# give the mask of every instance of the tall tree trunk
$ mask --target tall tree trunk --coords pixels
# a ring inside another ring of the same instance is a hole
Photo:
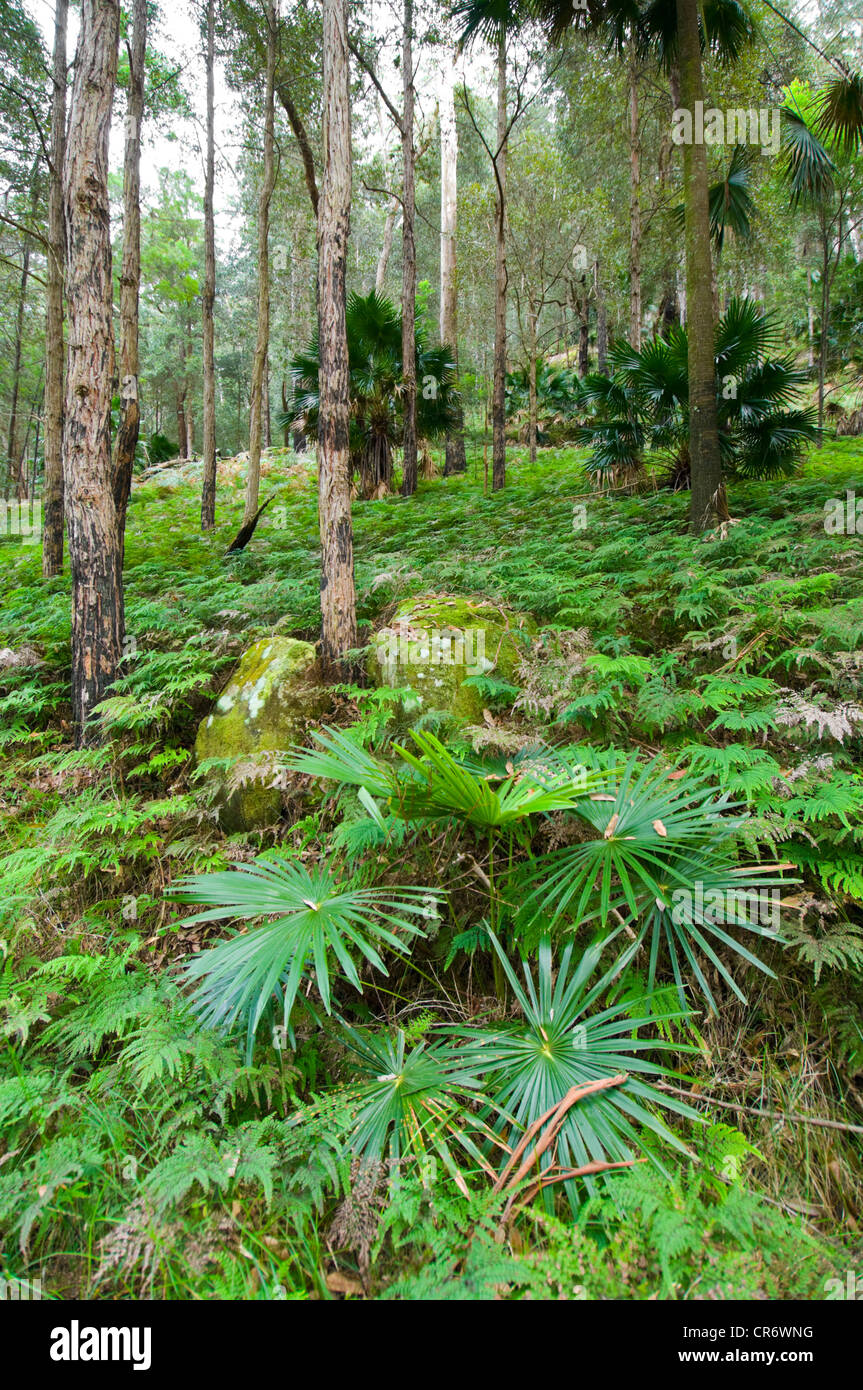
[[[456,363],[458,358],[457,273],[457,194],[458,142],[454,100],[455,62],[444,56],[440,108],[441,173],[440,304],[440,342],[452,348]],[[462,415],[459,409],[459,418],[446,436],[444,476],[467,470]]]
[[[638,77],[639,69],[635,56],[630,59],[629,72],[630,124],[630,245],[629,262],[630,284],[630,343],[636,351],[640,350],[641,342],[642,300],[641,258],[642,242],[642,225],[640,195],[640,151]]]
[[[608,343],[608,329],[607,304],[602,279],[599,258],[594,262],[594,287],[596,302],[597,330],[597,372],[605,373],[606,366]]]
[[[403,87],[402,141],[403,159],[403,225],[402,342],[403,417],[403,496],[410,496],[417,490],[417,444],[416,421],[417,397],[415,342],[415,312],[417,279],[415,233],[414,77],[413,70],[413,0],[404,0],[402,59]]]
[[[507,357],[506,325],[507,273],[505,234],[506,229],[507,95],[506,29],[501,25],[498,38],[497,71],[497,126],[495,167],[496,185],[495,328],[493,397],[492,406],[493,443],[492,490],[504,488],[506,472],[505,407],[505,385]]]
[[[347,0],[323,0],[323,138],[324,172],[318,207],[318,302],[320,361],[318,452],[319,521],[321,544],[322,661],[325,671],[338,672],[349,650],[357,646],[350,484],[349,432],[350,386],[346,318],[346,270],[350,224],[352,156],[350,116],[350,80],[347,34]]]
[[[124,629],[122,559],[114,498],[110,414],[115,361],[112,315],[112,264],[108,187],[108,144],[116,71],[120,11],[119,0],[83,0],[64,172],[69,326],[63,454],[72,591],[71,665],[73,715],[79,746],[92,736],[91,712],[108,690],[118,671]]]
[[[183,372],[182,383],[177,389],[176,411],[178,438],[178,456],[181,460],[186,458],[187,443],[185,410],[186,392],[185,369],[185,345],[184,343],[183,362]]]
[[[140,175],[141,129],[144,106],[145,61],[147,36],[147,0],[133,0],[132,17],[132,36],[129,52],[130,71],[125,134],[123,253],[120,281],[120,377],[121,417],[116,442],[114,491],[121,556],[123,552],[127,506],[130,494],[135,452],[140,431],[139,365],[140,213]]]
[[[385,221],[380,252],[376,270],[375,291],[377,295],[383,295],[387,269],[392,250],[395,226],[400,205],[399,198],[393,196]]]
[[[690,529],[695,535],[712,526],[726,513],[718,435],[714,353],[714,324],[712,294],[712,267],[709,220],[709,189],[705,145],[701,143],[683,144],[686,270],[686,311],[687,319],[691,480]],[[691,112],[694,130],[695,103],[703,100],[703,89],[697,0],[676,0],[679,43],[681,104]]]
[[[820,340],[817,395],[818,423],[819,432],[823,429],[826,368],[830,307],[830,280],[831,247],[826,219],[822,210],[820,214],[822,246],[822,279]]]
[[[807,366],[810,371],[814,368],[814,324],[815,316],[812,298],[812,283],[811,270],[807,264],[806,276],[807,290]]]
[[[63,565],[64,521],[62,446],[63,424],[63,304],[64,250],[63,167],[65,147],[66,103],[66,63],[68,0],[56,0],[53,60],[53,87],[51,121],[51,169],[48,199],[48,229],[49,251],[47,259],[44,419],[43,543],[42,568],[45,578],[61,574]]]
[[[18,404],[20,388],[21,364],[25,313],[31,252],[31,238],[25,234],[22,251],[22,267],[16,315],[12,365],[12,388],[6,453],[8,473],[7,492],[12,491],[17,499],[22,500],[26,495],[26,479],[19,465],[18,432]]]
[[[262,412],[263,440],[264,448],[268,450],[272,448],[272,434],[270,392],[270,363],[268,350],[265,363],[264,378],[262,388]]]
[[[584,380],[589,370],[589,322],[590,302],[588,289],[584,279],[577,302],[577,308],[579,319],[578,363],[577,368],[579,377]]]
[[[201,516],[201,530],[211,530],[215,524],[216,482],[214,326],[215,276],[214,183],[215,152],[214,147],[214,0],[206,0],[206,143],[204,209],[205,271],[202,299],[203,357],[203,470]]]
[[[289,407],[289,401],[286,382],[283,377],[281,385],[281,389],[282,409],[284,414],[287,414]],[[283,443],[285,448],[290,447],[291,437],[291,432],[289,423],[283,426]]]
[[[249,457],[244,516],[244,524],[251,521],[258,509],[259,499],[263,399],[269,338],[270,299],[269,294],[268,238],[270,206],[275,180],[274,139],[274,79],[276,59],[276,16],[273,0],[266,0],[267,56],[265,98],[265,124],[263,174],[258,205],[258,284],[257,333],[250,388],[250,426]]]
[[[537,457],[538,416],[537,387],[537,313],[535,305],[530,303],[528,313],[529,337],[529,457],[531,463],[535,462]]]

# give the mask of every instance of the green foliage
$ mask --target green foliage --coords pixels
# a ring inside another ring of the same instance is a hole
[[[406,939],[422,933],[412,918],[435,895],[423,888],[374,889],[342,885],[323,867],[310,871],[302,863],[274,855],[225,872],[190,876],[176,884],[175,895],[187,902],[204,902],[214,905],[186,920],[185,926],[228,918],[254,919],[269,915],[275,919],[249,933],[241,933],[192,958],[186,966],[186,978],[195,985],[194,1006],[206,1024],[230,1031],[239,1021],[247,1026],[249,1056],[260,1020],[275,992],[281,1000],[286,1028],[307,968],[314,966],[316,984],[327,1013],[331,1008],[330,962],[333,957],[357,990],[363,989],[351,949],[385,975],[387,969],[374,941],[401,952],[409,949]]]
[[[737,1132],[710,1121],[693,1132],[664,1082],[737,1101],[742,1080],[749,1104],[856,1121],[846,1098],[861,1064],[859,923],[863,900],[858,649],[863,631],[857,538],[825,533],[823,500],[856,485],[859,446],[848,439],[819,452],[796,483],[730,483],[735,526],[694,546],[683,533],[684,501],[667,492],[590,500],[586,530],[573,533],[568,477],[581,455],[550,449],[536,466],[520,463],[504,493],[486,499],[470,474],[422,486],[409,507],[393,500],[354,507],[361,620],[375,626],[405,594],[469,592],[533,613],[541,624],[505,689],[479,684],[490,713],[477,728],[409,726],[396,693],[341,687],[331,728],[282,757],[285,814],[278,835],[224,838],[210,812],[207,772],[187,763],[196,727],[243,649],[272,630],[310,636],[318,606],[312,469],[293,461],[290,487],[270,476],[288,524],[261,532],[242,564],[220,558],[242,515],[242,479],[222,483],[219,532],[210,539],[187,533],[195,479],[172,469],[134,490],[127,548],[127,609],[136,644],[102,713],[103,744],[74,751],[67,722],[68,580],[43,590],[38,555],[6,542],[0,646],[32,648],[42,665],[1,669],[0,886],[4,954],[0,1008],[0,1123],[7,1160],[0,1168],[5,1277],[47,1276],[61,1296],[325,1298],[332,1261],[352,1272],[357,1250],[332,1243],[335,1215],[377,1163],[387,1192],[360,1275],[368,1296],[482,1298],[820,1297],[830,1257],[758,1193],[829,1208],[854,1181],[840,1131],[828,1131],[843,1183],[822,1196],[829,1157],[804,1164],[788,1130],[745,1115]],[[531,1107],[584,1067],[593,1078],[619,1068],[630,1080],[573,1107],[568,1152],[624,1152],[651,1162],[594,1178],[595,1211],[585,1183],[553,1184],[519,1210],[508,1241],[495,1240],[506,1199],[490,1190],[506,1143],[521,1137]],[[337,928],[363,993],[323,933],[323,972],[302,920],[325,872],[336,898],[362,890],[403,905],[357,930],[389,972],[387,977]],[[753,933],[747,920],[673,922],[675,889],[765,888],[782,873],[803,881],[783,894],[781,933]],[[305,874],[288,902],[237,903],[237,884],[259,887],[253,869],[285,861]],[[224,997],[249,1006],[224,1035],[194,1012],[216,952]],[[224,901],[196,899],[193,925],[165,886],[213,874],[229,880]],[[573,996],[574,1023],[559,1039],[555,1003],[599,950],[596,971]],[[262,998],[249,985],[264,956],[278,971],[250,1045],[247,1026]],[[545,977],[535,947],[550,933],[549,1020],[539,1008]],[[719,1012],[698,1020],[679,1005],[704,995],[699,969]],[[304,951],[300,985],[283,1034],[285,986]],[[798,1094],[802,1067],[825,1076],[823,1092]],[[175,960],[202,963],[199,980],[174,970]],[[729,1024],[744,1042],[738,1055],[721,1040]],[[542,1052],[549,1037],[562,1054],[556,1072]],[[630,1180],[655,1194],[628,1197]]]
[[[804,450],[817,436],[813,412],[793,406],[806,379],[790,355],[774,356],[780,331],[753,300],[734,298],[716,328],[715,355],[720,449],[725,470],[749,478],[772,478],[793,473]],[[615,344],[609,354],[611,377],[590,376],[584,384],[584,398],[600,408],[600,422],[581,426],[576,437],[594,449],[585,470],[598,481],[615,482],[624,466],[632,472],[641,468],[643,447],[666,451],[671,463],[670,477],[676,488],[688,480],[688,441],[689,437],[687,336],[684,329],[673,329],[667,339],[656,338],[637,351],[625,343]]]

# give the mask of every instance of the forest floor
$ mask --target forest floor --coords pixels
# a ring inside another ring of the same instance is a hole
[[[812,453],[794,480],[730,486],[731,523],[722,534],[694,541],[686,532],[687,495],[654,490],[634,497],[588,494],[578,450],[509,451],[506,491],[484,493],[482,452],[471,447],[465,476],[422,481],[417,496],[354,504],[356,579],[362,642],[402,598],[423,593],[481,596],[533,616],[540,636],[516,683],[485,682],[486,715],[476,728],[435,727],[450,745],[503,761],[538,738],[665,756],[675,767],[706,774],[750,810],[752,850],[795,866],[786,932],[762,956],[774,975],[744,970],[745,1004],[709,976],[722,1001],[718,1013],[700,1012],[672,1035],[696,1049],[678,1062],[709,1114],[713,1147],[725,1143],[725,1169],[680,1167],[666,1186],[640,1177],[575,1233],[561,1213],[527,1215],[503,1251],[490,1234],[486,1194],[460,1195],[443,1175],[433,1220],[410,1191],[381,1227],[379,1196],[345,1209],[345,1157],[275,1133],[273,1125],[346,1074],[326,1029],[289,1054],[266,1048],[247,1066],[233,1044],[194,1030],[183,1013],[170,967],[215,930],[186,927],[164,890],[180,874],[218,869],[279,842],[314,856],[332,829],[332,809],[299,786],[285,791],[283,819],[271,832],[225,838],[212,811],[212,787],[196,777],[189,756],[197,728],[243,651],[273,631],[315,641],[320,621],[314,458],[274,449],[265,459],[261,495],[274,497],[245,553],[223,555],[243,520],[243,462],[220,464],[216,533],[200,535],[197,465],[161,471],[133,489],[126,538],[127,674],[103,709],[104,744],[74,752],[69,721],[69,577],[41,580],[39,546],[0,539],[0,645],[22,658],[0,670],[0,922],[4,961],[0,1007],[0,1278],[42,1281],[45,1296],[194,1298],[419,1297],[830,1297],[828,1282],[861,1265],[863,1080],[863,440],[840,440]],[[389,710],[360,685],[342,688],[337,719],[374,744]],[[388,983],[420,1036],[437,998],[395,972]],[[493,993],[489,964],[465,952],[454,967],[459,998]],[[729,1154],[740,1201],[724,1196]]]

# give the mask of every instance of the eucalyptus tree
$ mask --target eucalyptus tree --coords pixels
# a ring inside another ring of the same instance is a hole
[[[126,119],[124,173],[123,255],[120,281],[120,389],[121,411],[114,461],[114,494],[121,551],[135,455],[140,429],[139,371],[139,307],[141,264],[140,168],[141,152],[141,130],[144,108],[146,47],[147,43],[147,0],[133,0],[131,41],[128,46],[129,80]]]
[[[511,106],[508,87],[508,48],[513,38],[526,24],[528,15],[524,5],[506,0],[466,0],[455,8],[463,23],[460,45],[464,49],[480,36],[493,47],[496,59],[496,126],[493,144],[489,144],[473,112],[466,85],[462,89],[465,108],[491,162],[496,187],[495,226],[494,360],[492,397],[493,455],[492,490],[502,489],[506,478],[506,450],[505,427],[507,351],[507,155],[512,130],[532,99],[526,92],[526,82],[530,64],[526,65],[516,82]]]
[[[84,744],[92,735],[91,715],[117,675],[124,633],[122,542],[114,496],[111,444],[111,405],[115,357],[113,322],[112,263],[108,193],[108,144],[116,73],[120,14],[119,0],[83,0],[64,169],[69,335],[66,386],[63,459],[72,582],[72,703],[77,742]]]
[[[352,185],[351,114],[347,0],[323,0],[323,179],[318,209],[318,337],[320,345],[320,395],[318,437],[318,487],[321,557],[322,661],[325,669],[338,670],[357,643],[356,607],[350,491],[350,377],[346,317],[346,276]]]
[[[274,122],[274,89],[277,43],[277,11],[273,0],[265,0],[265,15],[267,42],[266,79],[264,101],[264,134],[263,169],[258,204],[258,287],[256,341],[250,394],[249,458],[244,516],[244,523],[250,522],[258,510],[259,496],[263,401],[266,387],[266,367],[269,344],[270,309],[269,268],[269,231],[270,207],[276,176]]]
[[[416,312],[417,276],[416,247],[416,154],[415,141],[414,0],[403,0],[400,66],[402,74],[402,110],[398,109],[388,95],[378,73],[376,63],[361,45],[351,40],[350,48],[359,64],[371,79],[388,112],[401,139],[402,151],[402,191],[400,199],[402,214],[402,360],[404,402],[403,469],[402,494],[409,497],[416,491],[418,475],[417,434],[417,383],[414,374],[414,357],[413,348]]]
[[[201,529],[207,531],[215,526],[216,483],[214,312],[216,271],[214,215],[215,155],[214,111],[215,11],[214,0],[206,0],[205,13],[206,114],[204,209],[205,264],[202,297],[203,361],[203,473],[201,507]]]
[[[445,51],[441,61],[440,110],[441,183],[440,283],[440,342],[452,346],[457,356],[458,322],[457,231],[458,182],[458,135],[455,107],[456,72],[454,55]],[[444,475],[465,472],[466,466],[463,421],[460,417],[457,425],[447,432]]]
[[[550,131],[529,127],[511,152],[510,173],[509,259],[514,271],[512,288],[515,301],[519,337],[528,377],[528,442],[531,462],[536,459],[538,427],[537,370],[542,353],[540,332],[544,315],[554,306],[565,308],[573,244],[580,243],[583,231],[572,185],[568,185],[562,154]]]
[[[46,278],[45,377],[44,402],[44,447],[42,566],[45,578],[61,573],[63,562],[64,522],[62,444],[63,424],[63,397],[64,313],[63,309],[64,245],[65,240],[62,177],[66,135],[67,45],[68,0],[56,0],[52,72],[51,137],[51,164],[48,201],[48,247]]]

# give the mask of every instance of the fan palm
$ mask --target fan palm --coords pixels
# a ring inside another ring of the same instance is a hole
[[[504,840],[503,857],[511,864],[516,843],[526,850],[534,832],[533,817],[574,809],[593,789],[605,784],[606,775],[560,764],[546,769],[518,767],[498,778],[456,759],[433,734],[423,731],[410,731],[417,753],[394,744],[394,751],[402,761],[402,776],[390,765],[358,748],[348,734],[329,729],[312,734],[321,750],[294,749],[286,763],[290,769],[361,788],[361,796],[378,795],[384,798],[389,813],[412,823],[433,821],[460,824],[482,838],[488,855],[486,881],[489,903],[488,920],[493,930],[498,925],[504,908],[497,868],[500,859],[499,842]],[[495,960],[496,987],[505,994],[505,981],[497,969]]]
[[[709,201],[710,231],[718,258],[729,234],[742,240],[750,240],[752,233],[752,221],[755,211],[755,204],[749,190],[750,176],[750,156],[745,146],[736,145],[725,176],[709,187]],[[684,226],[685,210],[681,203],[674,211],[674,222],[681,230]]]
[[[261,1018],[275,995],[281,999],[285,1025],[289,1027],[291,1010],[310,965],[314,968],[317,989],[327,1012],[331,1010],[331,965],[333,957],[355,989],[363,989],[351,949],[384,974],[388,973],[377,946],[405,953],[409,939],[424,934],[411,917],[427,912],[431,891],[420,887],[362,888],[341,885],[326,867],[309,868],[295,860],[274,856],[235,866],[230,871],[188,876],[170,890],[181,902],[209,904],[187,920],[186,925],[229,919],[273,919],[249,932],[241,932],[191,958],[185,966],[185,979],[193,986],[192,1005],[205,1024],[228,1032],[240,1022],[246,1022],[249,1053]]]
[[[716,330],[714,345],[715,392],[721,454],[724,472],[756,479],[791,475],[805,447],[817,438],[816,414],[793,404],[806,377],[790,356],[773,356],[779,336],[773,321],[752,300],[732,299]],[[670,454],[669,484],[677,489],[690,485],[688,341],[686,329],[674,328],[666,339],[655,339],[636,352],[626,343],[615,344],[610,351],[611,378],[592,376],[584,383],[584,397],[595,404],[596,420],[579,428],[578,440],[593,447],[585,470],[601,483],[606,481],[615,468],[639,469],[644,445]]]
[[[559,40],[568,28],[581,22],[605,35],[610,48],[620,52],[631,41],[640,53],[655,55],[666,71],[676,68],[679,75],[682,105],[691,111],[703,97],[702,53],[708,49],[719,64],[735,62],[755,31],[745,8],[734,0],[658,0],[587,0],[586,11],[574,10],[569,0],[525,0],[528,12],[542,23],[553,42]],[[722,472],[715,407],[710,343],[713,330],[710,194],[704,145],[688,144],[683,147],[686,256],[687,312],[692,331],[686,341],[691,396],[698,406],[687,419],[693,478],[690,518],[690,529],[699,533],[723,512]],[[618,452],[625,453],[628,441],[622,440]]]
[[[481,1083],[477,1070],[467,1065],[463,1051],[445,1039],[421,1040],[408,1049],[404,1031],[378,1036],[353,1029],[343,1022],[342,1039],[353,1053],[365,1078],[350,1089],[349,1097],[356,1107],[350,1143],[355,1154],[373,1162],[387,1158],[395,1166],[410,1161],[417,1163],[436,1153],[462,1190],[468,1191],[452,1151],[454,1146],[468,1156],[476,1167],[492,1171],[477,1142],[493,1140],[493,1133],[470,1105],[480,1098]]]
[[[494,1127],[511,1149],[522,1134],[563,1100],[573,1087],[626,1074],[626,1082],[586,1097],[568,1111],[553,1149],[546,1150],[541,1163],[542,1170],[580,1168],[591,1162],[631,1160],[645,1148],[639,1129],[648,1131],[661,1141],[685,1152],[685,1147],[656,1114],[656,1107],[697,1119],[691,1109],[640,1078],[669,1076],[669,1070],[642,1054],[672,1048],[672,1043],[638,1034],[646,1026],[682,1016],[678,1013],[655,1014],[648,999],[602,1007],[600,1001],[621,967],[620,962],[591,985],[605,943],[597,940],[574,962],[572,944],[565,948],[555,971],[548,937],[540,943],[536,976],[524,962],[522,984],[496,938],[492,941],[523,1017],[517,1024],[491,1029],[451,1029],[463,1046],[463,1064],[482,1073],[485,1092],[495,1107]],[[577,1210],[580,1195],[575,1181],[565,1184],[572,1209]],[[581,1180],[591,1191],[595,1181],[587,1176]],[[675,1042],[674,1050],[690,1050]]]
[[[401,313],[390,301],[373,291],[368,295],[351,294],[346,311],[351,403],[350,440],[352,464],[358,476],[361,495],[377,496],[391,489],[393,472],[393,449],[401,440],[403,428]],[[430,345],[427,324],[420,314],[416,326],[417,433],[426,440],[442,438],[457,419],[458,403],[454,349]],[[292,359],[293,398],[289,409],[279,415],[278,422],[283,429],[301,418],[305,432],[316,434],[319,403],[319,347],[316,335],[307,348]]]
[[[779,885],[783,880],[739,867],[729,848],[741,821],[727,813],[736,809],[726,794],[716,797],[708,784],[694,779],[683,787],[669,781],[667,769],[659,758],[640,769],[633,756],[622,774],[614,794],[595,794],[578,803],[577,816],[594,831],[588,838],[539,858],[512,872],[512,896],[520,901],[519,922],[522,935],[529,939],[532,930],[546,931],[565,918],[580,924],[596,920],[604,929],[613,920],[640,928],[637,942],[650,941],[649,988],[653,988],[661,946],[667,949],[682,1004],[684,995],[679,959],[686,960],[711,1009],[716,1005],[696,955],[705,956],[739,997],[744,997],[708,938],[714,939],[766,973],[773,973],[724,928],[737,925],[759,936],[777,936],[749,912],[749,894]],[[718,893],[722,895],[722,912],[713,912]]]

